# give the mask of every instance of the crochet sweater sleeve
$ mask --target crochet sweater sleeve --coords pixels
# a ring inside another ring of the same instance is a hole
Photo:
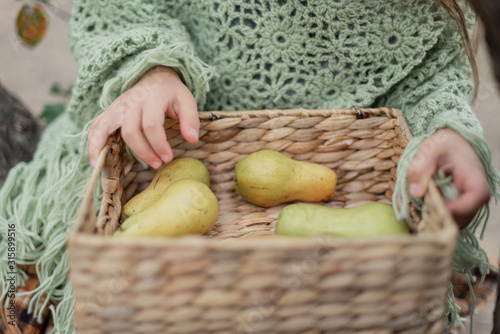
[[[409,73],[405,79],[393,87],[381,103],[401,109],[412,132],[415,137],[430,135],[440,128],[457,126],[468,130],[479,136],[482,136],[482,129],[471,108],[471,101],[473,86],[471,79],[471,68],[462,47],[460,36],[456,30],[449,27],[443,31],[434,47],[428,51],[425,59]]]
[[[196,56],[189,34],[181,23],[168,15],[165,2],[154,4],[150,2],[138,0],[121,1],[117,0],[102,1],[98,0],[75,0],[72,11],[72,18],[70,24],[70,46],[79,68],[72,101],[68,109],[74,122],[81,127],[92,119],[122,93],[129,88],[150,68],[156,65],[172,66],[179,74],[192,93],[199,104],[203,104],[208,87],[208,83],[212,70]]]

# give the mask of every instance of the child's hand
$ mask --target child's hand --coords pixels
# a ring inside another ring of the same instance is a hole
[[[142,160],[154,168],[160,168],[162,161],[167,162],[173,158],[173,151],[167,141],[165,131],[163,127],[166,116],[179,120],[181,132],[185,139],[191,143],[196,143],[198,139],[200,126],[196,102],[188,88],[183,84],[178,75],[173,69],[165,67],[157,67],[147,73],[131,88],[118,97],[109,107],[96,117],[91,126],[88,136],[89,156],[93,168],[95,166],[99,153],[105,146],[108,136],[121,127],[122,138],[132,151]]]
[[[411,195],[417,198],[423,197],[427,190],[427,185],[434,173],[441,169],[447,174],[452,175],[455,186],[459,193],[459,197],[448,202],[446,206],[461,228],[466,227],[479,209],[489,201],[490,194],[485,172],[483,166],[469,142],[456,132],[448,128],[439,130],[433,135],[424,141],[411,163],[408,172]]]

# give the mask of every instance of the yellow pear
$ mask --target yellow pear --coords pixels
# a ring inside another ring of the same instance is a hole
[[[331,208],[323,206],[310,204],[299,203],[286,206],[281,211],[276,226],[276,234],[280,235],[304,237],[318,235],[326,235],[334,237],[362,237],[375,236],[409,234],[409,228],[405,222],[397,220],[392,206],[381,203],[368,203],[355,208]]]
[[[115,237],[136,236],[161,237],[174,237],[189,234],[203,234],[209,231],[217,220],[219,212],[219,208],[217,198],[207,185],[194,179],[182,179],[171,184],[159,197],[155,202],[146,208],[130,217],[118,228],[114,235]]]
[[[281,153],[270,150],[263,150],[251,154],[240,160],[235,167],[235,189],[243,198],[252,203],[265,207],[269,207],[296,200],[311,202],[316,202],[329,200],[334,196],[337,177],[334,171],[329,168],[319,164],[294,160]]]
[[[175,159],[162,167],[158,170],[148,187],[127,202],[122,209],[121,218],[122,221],[139,212],[156,201],[156,200],[172,183],[182,179],[190,178],[200,181],[208,186],[210,183],[210,176],[209,172],[203,163],[197,159],[186,157]]]

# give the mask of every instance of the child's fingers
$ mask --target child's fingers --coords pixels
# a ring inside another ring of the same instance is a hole
[[[172,149],[168,143],[164,127],[165,117],[165,104],[157,100],[151,100],[143,105],[142,123],[142,127],[145,136],[154,151],[165,163],[172,159],[173,155]]]
[[[167,112],[167,115],[171,117],[179,120],[181,132],[184,138],[190,143],[197,143],[199,139],[199,130],[200,124],[196,102],[190,92],[187,90],[179,94],[172,100],[171,106]]]
[[[123,123],[121,133],[122,137],[132,151],[143,161],[155,169],[160,167],[162,163],[161,160],[151,147],[142,131],[142,112],[136,112],[134,113],[128,113],[128,114]]]
[[[460,195],[457,199],[451,201],[446,204],[447,208],[454,217],[460,227],[462,228],[468,225],[479,208],[484,205],[488,202],[489,196],[485,198],[483,193],[478,190],[472,190]]]
[[[468,191],[468,192],[461,194],[458,198],[451,201],[446,204],[446,206],[452,215],[464,215],[475,211],[480,205],[477,199],[478,194],[474,192]]]
[[[92,124],[88,134],[88,145],[89,157],[92,168],[94,168],[98,157],[101,151],[106,144],[108,136],[118,129],[120,125],[114,120],[110,119],[109,113],[104,112],[96,118]]]
[[[427,186],[436,170],[437,170],[438,158],[436,151],[427,151],[421,147],[411,162],[408,171],[408,179],[410,186],[410,192],[413,197],[418,198],[422,198],[425,194],[427,190]]]
[[[456,168],[453,174],[456,187],[460,194],[458,198],[450,201],[446,204],[446,207],[455,218],[460,226],[464,226],[470,222],[470,220],[480,207],[488,203],[490,196],[489,188],[482,170],[478,170],[464,164],[461,168]]]

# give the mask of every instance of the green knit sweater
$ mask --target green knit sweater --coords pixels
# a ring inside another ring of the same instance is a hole
[[[67,233],[90,172],[85,140],[89,122],[129,88],[152,66],[163,65],[175,68],[198,102],[199,110],[240,110],[306,108],[392,107],[401,109],[415,138],[406,150],[399,173],[396,196],[404,196],[405,168],[421,142],[439,128],[452,127],[471,142],[487,170],[491,193],[497,197],[498,174],[491,165],[490,149],[482,137],[482,129],[470,106],[472,88],[470,67],[464,52],[455,22],[431,0],[328,0],[144,0],[74,0],[70,28],[71,48],[80,68],[67,112],[47,129],[32,162],[20,164],[12,170],[0,194],[0,270],[3,278],[11,270],[5,261],[7,254],[6,237],[8,224],[15,224],[17,241],[16,251],[17,263],[39,263],[40,288],[34,292],[38,298],[45,292],[51,300],[61,301],[53,310],[56,332],[72,333],[73,299],[71,285],[67,283],[68,263],[65,247]],[[479,223],[477,219],[462,237],[464,248],[476,250],[477,256],[456,263],[458,271],[484,260],[473,234]],[[24,273],[18,269],[18,286],[23,284]],[[7,290],[7,283],[2,281],[2,298]]]

